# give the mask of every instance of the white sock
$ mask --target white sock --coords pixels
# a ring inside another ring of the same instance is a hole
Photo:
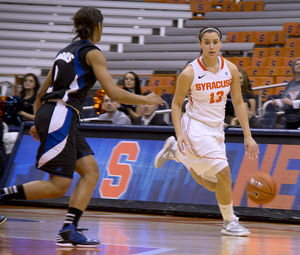
[[[230,204],[226,205],[220,205],[219,203],[219,207],[224,221],[226,220],[228,221],[232,221],[236,216],[234,214],[232,201]]]

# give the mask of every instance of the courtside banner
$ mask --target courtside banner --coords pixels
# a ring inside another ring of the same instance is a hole
[[[95,158],[98,163],[100,171],[100,179],[93,193],[93,198],[153,202],[188,204],[217,205],[214,193],[207,190],[195,182],[184,165],[173,160],[168,161],[159,169],[154,168],[154,158],[163,146],[164,141],[160,140],[105,138],[86,137],[88,142],[93,150]],[[298,210],[300,206],[300,145],[290,144],[259,144],[260,153],[258,159],[249,159],[245,152],[243,143],[226,143],[227,158],[231,169],[233,185],[233,196],[234,206]],[[15,185],[34,180],[47,180],[49,175],[35,168],[35,157],[39,142],[33,140],[31,136],[26,134],[22,136],[5,179],[5,183],[1,183],[1,187]],[[269,173],[275,180],[278,186],[278,194],[272,202],[263,206],[255,204],[247,199],[245,190],[247,181],[255,171],[261,171]],[[80,175],[75,174],[70,188],[65,196],[69,196],[77,183]]]

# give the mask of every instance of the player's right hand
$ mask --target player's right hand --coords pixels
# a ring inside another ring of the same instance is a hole
[[[249,159],[254,159],[255,157],[258,158],[259,150],[259,148],[255,140],[251,137],[248,137],[244,139],[245,152],[249,157]]]
[[[146,96],[147,98],[147,102],[146,104],[150,105],[161,104],[159,105],[164,105],[164,103],[160,96],[159,96],[155,93],[153,92],[151,93]]]
[[[187,147],[188,145],[188,141],[185,141],[184,137],[182,136],[177,136],[177,145],[180,152],[181,153],[184,155],[186,155],[185,151],[184,150],[183,145],[184,143]]]
[[[29,132],[31,136],[32,136],[34,140],[39,141],[39,139],[35,126],[34,125],[30,128]]]

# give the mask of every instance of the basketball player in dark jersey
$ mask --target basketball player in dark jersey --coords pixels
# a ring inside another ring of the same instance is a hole
[[[88,91],[94,84],[97,79],[104,89],[106,94],[113,100],[125,104],[163,104],[162,99],[154,93],[147,96],[136,95],[118,87],[108,72],[104,55],[95,45],[101,38],[103,27],[103,16],[99,10],[89,7],[83,7],[73,16],[74,28],[77,34],[72,43],[59,52],[49,73],[39,91],[35,105],[35,125],[30,129],[30,133],[36,140],[40,140],[36,161],[36,167],[50,174],[49,181],[36,181],[11,187],[0,189],[0,202],[15,199],[29,199],[56,198],[65,194],[70,186],[75,170],[81,177],[71,195],[68,210],[64,224],[58,235],[56,245],[67,247],[96,247],[101,243],[85,236],[77,228],[78,222],[84,210],[86,209],[99,178],[99,169],[90,147],[81,133],[77,129],[77,117],[82,109],[82,104]]]

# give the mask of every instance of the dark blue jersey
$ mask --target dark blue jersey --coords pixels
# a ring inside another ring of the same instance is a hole
[[[97,80],[91,67],[87,64],[86,59],[86,55],[89,51],[94,50],[100,50],[100,49],[87,40],[83,40],[74,42],[63,49],[58,53],[53,64],[52,83],[48,89],[46,93],[41,99],[41,101],[52,99],[59,99],[63,100],[66,104],[70,105],[82,112],[82,104],[84,100],[89,89],[94,85]]]

